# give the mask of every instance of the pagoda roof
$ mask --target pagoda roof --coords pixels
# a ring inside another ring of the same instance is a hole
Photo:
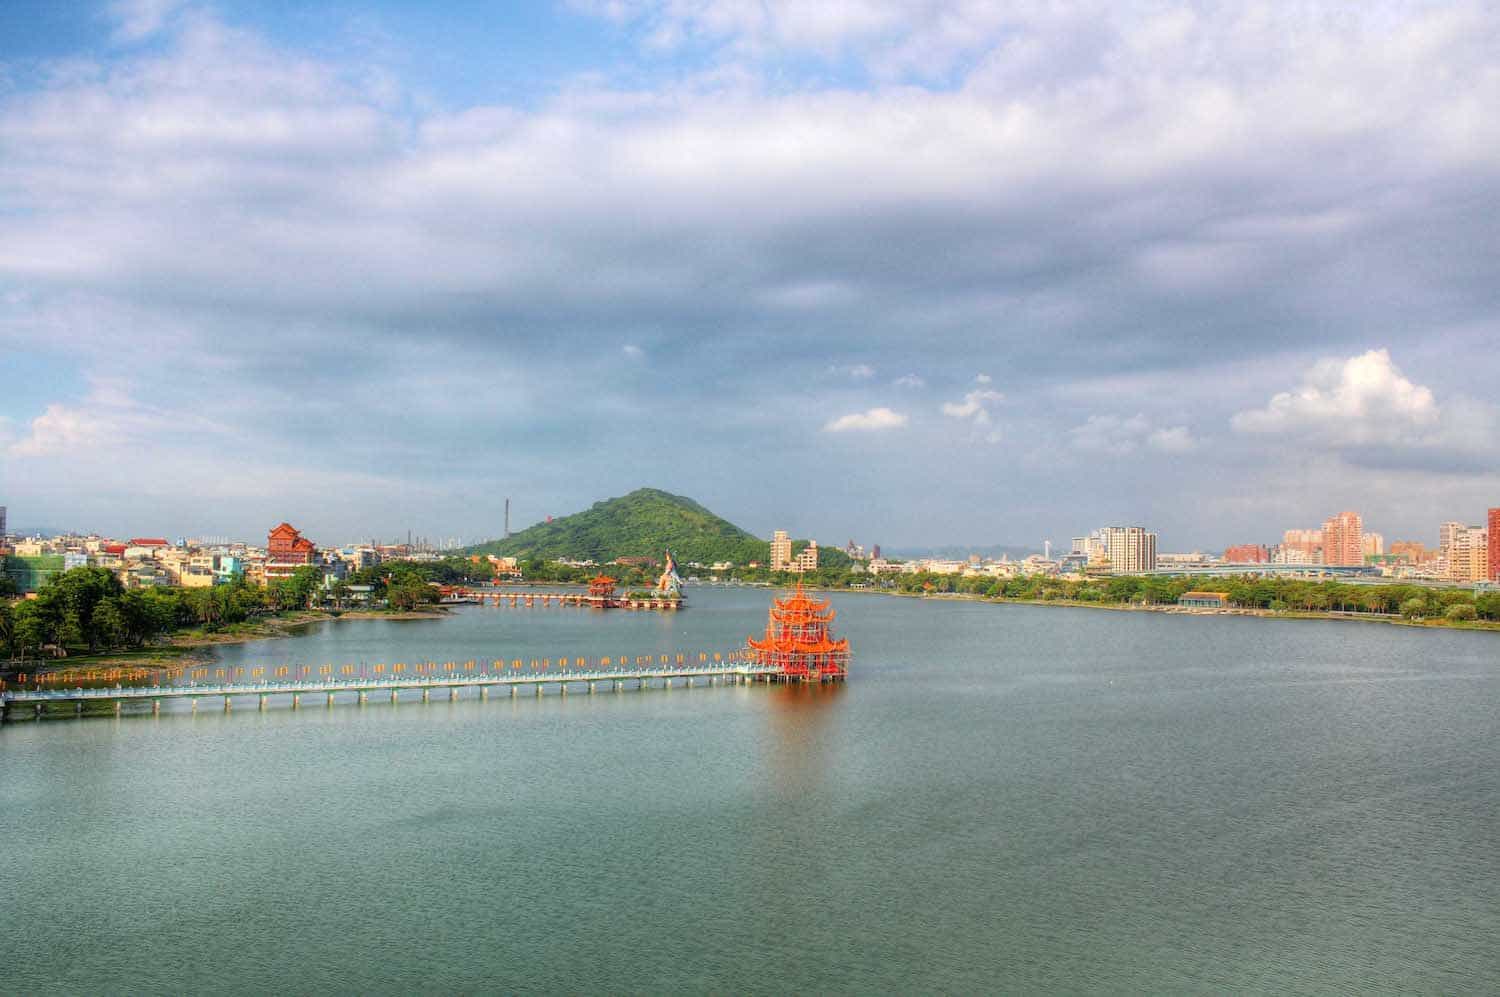
[[[759,639],[752,637],[748,642],[751,647],[760,650],[767,650],[796,653],[823,653],[847,651],[849,647],[848,639],[841,639],[834,641],[826,639],[814,642],[804,642],[791,639],[782,640],[773,638]]]

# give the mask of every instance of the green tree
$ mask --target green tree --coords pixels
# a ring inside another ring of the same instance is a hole
[[[1410,620],[1416,620],[1425,618],[1427,611],[1427,603],[1425,599],[1417,597],[1404,600],[1400,605],[1400,612],[1403,617]]]
[[[15,657],[14,640],[15,626],[14,613],[9,602],[0,599],[0,650],[7,658]]]
[[[111,649],[125,646],[130,640],[129,626],[119,597],[111,597],[102,601],[96,609],[94,615],[94,624],[100,643],[104,646]]]
[[[409,577],[394,582],[387,587],[387,600],[390,608],[400,611],[411,611],[423,605],[437,602],[437,592],[428,584],[416,577]]]
[[[37,657],[41,655],[43,646],[51,642],[47,620],[36,600],[27,600],[16,605],[13,612],[12,633],[13,657],[20,658]]]
[[[1468,603],[1458,603],[1448,607],[1445,612],[1445,618],[1450,621],[1473,621],[1477,619],[1477,610],[1474,604]]]

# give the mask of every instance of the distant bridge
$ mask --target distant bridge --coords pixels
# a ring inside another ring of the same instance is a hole
[[[582,591],[562,592],[524,592],[460,586],[443,589],[440,602],[444,604],[479,604],[513,608],[540,608],[561,607],[671,611],[681,608],[682,600],[668,598],[657,595],[639,596],[597,595]]]
[[[640,690],[659,682],[666,689],[680,679],[689,688],[700,680],[709,685],[786,681],[788,677],[775,667],[755,663],[747,651],[698,655],[694,662],[686,655],[653,655],[577,667],[560,658],[559,670],[539,669],[518,672],[519,660],[508,671],[503,660],[493,669],[477,670],[473,661],[460,668],[450,661],[440,673],[434,668],[412,677],[402,671],[352,672],[353,666],[344,666],[345,674],[331,675],[332,666],[324,666],[319,675],[300,678],[275,675],[255,681],[266,669],[252,669],[252,681],[234,681],[234,674],[244,669],[229,669],[229,681],[167,685],[123,685],[67,688],[40,676],[31,687],[0,690],[0,718],[8,720],[29,713],[38,718],[61,707],[73,706],[75,715],[82,715],[87,704],[110,704],[118,715],[126,702],[150,702],[153,714],[159,712],[164,701],[187,699],[197,711],[200,700],[222,701],[223,711],[230,711],[236,698],[255,697],[260,710],[267,709],[272,697],[289,698],[292,709],[299,709],[305,696],[322,697],[331,708],[341,693],[363,705],[372,693],[386,694],[392,703],[398,702],[402,693],[419,693],[422,702],[429,701],[434,690],[446,691],[449,700],[458,700],[463,689],[477,690],[480,699],[488,699],[491,690],[504,689],[514,698],[523,690],[541,697],[546,686],[555,686],[565,696],[570,687],[584,686],[591,695],[602,682],[618,693],[632,683]],[[274,671],[290,673],[286,667]]]
[[[1354,579],[1383,577],[1379,567],[1370,565],[1355,566],[1258,563],[1228,563],[1213,565],[1194,565],[1158,568],[1153,570],[1130,574],[1155,577],[1170,577],[1265,576],[1315,578],[1347,578]]]

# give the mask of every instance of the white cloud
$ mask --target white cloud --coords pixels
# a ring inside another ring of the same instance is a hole
[[[966,393],[960,402],[942,403],[941,412],[948,417],[972,421],[978,425],[988,425],[991,420],[990,405],[1003,400],[1003,393],[991,390],[977,390]]]
[[[1349,463],[1390,470],[1402,469],[1464,473],[1489,473],[1500,454],[1500,408],[1490,402],[1457,396],[1440,405],[1432,390],[1408,378],[1392,359],[1388,349],[1376,349],[1347,359],[1321,359],[1305,372],[1299,388],[1274,395],[1263,408],[1244,410],[1231,417],[1232,428],[1245,436],[1272,439],[1278,444],[1317,448],[1343,456]]]
[[[1190,452],[1197,448],[1198,442],[1187,426],[1156,427],[1142,412],[1129,417],[1108,414],[1092,415],[1082,424],[1069,430],[1070,443],[1074,448],[1089,452],[1127,454],[1142,446],[1165,453],[1178,454]]]
[[[910,373],[897,378],[892,382],[894,386],[908,388],[920,388],[925,386],[925,380],[919,376]]]
[[[976,374],[975,382],[979,384],[990,384],[992,380],[991,376],[985,373]]]
[[[635,344],[627,344],[622,347],[622,351],[625,356],[632,359],[639,359],[644,356],[644,352],[642,348]]]
[[[1071,445],[1077,449],[1095,452],[1110,452],[1127,453],[1133,451],[1150,431],[1150,423],[1142,413],[1128,418],[1110,414],[1088,416],[1086,422],[1069,430]]]
[[[869,365],[865,364],[857,364],[850,368],[849,372],[851,377],[857,379],[868,379],[874,377],[875,373],[875,369]]]
[[[1246,434],[1270,434],[1315,439],[1332,445],[1409,444],[1429,438],[1440,423],[1441,413],[1431,390],[1408,379],[1393,362],[1387,349],[1377,349],[1344,360],[1324,359],[1307,371],[1299,389],[1274,395],[1264,408],[1242,411],[1232,417],[1232,428]]]
[[[1153,449],[1168,453],[1186,453],[1197,449],[1198,443],[1186,426],[1173,426],[1154,430],[1146,438],[1147,445]]]
[[[116,23],[114,38],[118,43],[133,43],[142,41],[158,33],[175,13],[186,5],[186,0],[114,0],[108,6],[108,13]]]
[[[42,414],[31,421],[28,434],[8,446],[8,454],[12,457],[29,457],[56,456],[92,447],[109,439],[111,435],[111,424],[95,413],[85,409],[51,403]]]
[[[908,422],[908,416],[885,407],[875,407],[863,412],[850,413],[831,420],[822,428],[826,432],[879,431],[904,427]]]

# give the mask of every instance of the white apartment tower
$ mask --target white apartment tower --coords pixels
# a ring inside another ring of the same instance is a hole
[[[1138,526],[1125,527],[1106,527],[1101,532],[1111,572],[1120,575],[1155,570],[1157,557],[1157,535]]]
[[[1482,581],[1488,579],[1488,528],[1476,526],[1462,526],[1450,534],[1446,562],[1446,575],[1450,580],[1462,582]]]
[[[773,535],[770,546],[770,567],[772,571],[787,571],[792,569],[792,546],[790,538],[787,532],[783,530],[776,530]]]

